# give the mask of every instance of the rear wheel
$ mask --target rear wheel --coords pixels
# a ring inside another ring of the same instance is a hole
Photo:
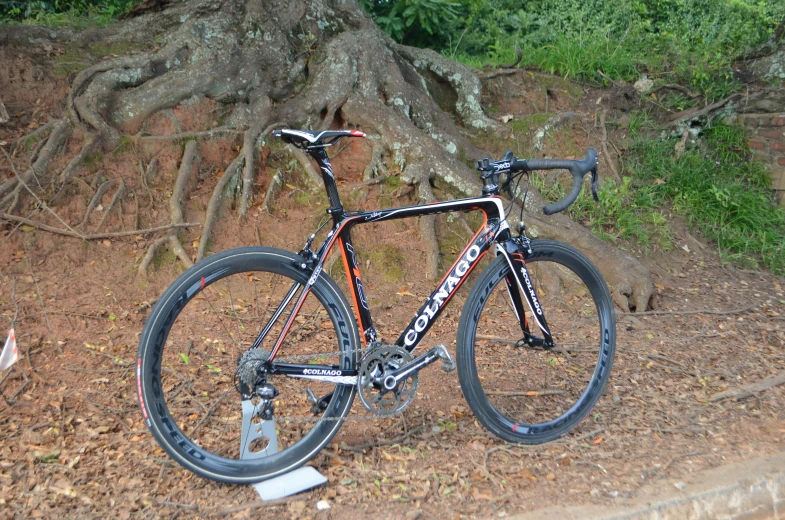
[[[267,421],[259,408],[260,398],[244,399],[237,389],[237,366],[247,366],[249,350],[282,301],[287,304],[258,349],[253,351],[252,362],[266,359],[309,276],[294,265],[297,257],[289,252],[267,248],[240,248],[216,254],[186,270],[161,296],[147,321],[139,344],[137,381],[140,403],[145,421],[159,444],[180,464],[203,477],[229,483],[252,483],[283,474],[309,461],[334,436],[350,409],[356,386],[269,375],[267,379],[279,393],[272,401],[274,415]],[[280,362],[295,355],[298,363],[334,364],[344,369],[356,369],[357,329],[348,304],[333,281],[322,273],[306,298],[275,360]],[[314,406],[314,399],[325,398],[320,406]]]
[[[590,412],[600,397],[609,377],[615,350],[615,316],[611,298],[604,280],[588,259],[571,246],[550,240],[532,241],[533,254],[527,261],[527,268],[556,346],[549,350],[524,345],[522,331],[505,282],[507,277],[513,280],[509,265],[503,256],[497,257],[475,283],[462,312],[457,341],[457,363],[462,390],[476,417],[490,431],[508,441],[535,444],[551,441],[565,434]],[[542,335],[530,313],[530,309],[526,308],[530,332],[537,337]]]

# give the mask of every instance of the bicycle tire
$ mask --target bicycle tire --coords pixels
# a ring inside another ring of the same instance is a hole
[[[248,484],[268,479],[295,469],[314,457],[335,435],[352,406],[356,388],[352,386],[278,376],[281,393],[274,401],[276,445],[287,445],[281,451],[250,460],[241,457],[244,448],[234,438],[243,438],[236,428],[243,397],[233,386],[239,355],[250,347],[278,298],[276,290],[307,282],[309,274],[295,266],[298,256],[286,251],[260,247],[246,247],[218,253],[191,267],[176,279],[158,300],[146,322],[139,344],[137,364],[137,386],[140,405],[146,424],[161,447],[183,467],[205,478],[232,484]],[[288,333],[277,358],[292,354],[286,347],[306,349],[298,352],[312,352],[318,345],[342,353],[337,364],[343,369],[356,369],[359,339],[354,317],[345,298],[333,280],[322,271],[297,315],[298,323]],[[321,416],[310,422],[288,421],[310,405],[303,395],[284,394],[293,384],[330,385],[334,392]],[[260,287],[267,291],[260,297],[255,293]],[[269,335],[272,344],[278,333]],[[288,312],[276,321],[285,321]]]
[[[457,338],[457,363],[462,391],[476,418],[491,432],[507,441],[528,444],[540,444],[559,438],[576,426],[593,408],[599,399],[609,378],[615,352],[615,313],[607,285],[594,265],[576,249],[566,244],[549,240],[536,240],[531,243],[533,253],[526,262],[529,273],[556,345],[553,350],[536,350],[519,344],[522,333],[503,280],[510,274],[510,268],[504,256],[499,256],[488,266],[475,283],[462,311]],[[578,347],[573,340],[586,338]],[[526,308],[531,326],[537,328]],[[585,365],[596,363],[591,371]],[[502,390],[491,390],[497,384]]]

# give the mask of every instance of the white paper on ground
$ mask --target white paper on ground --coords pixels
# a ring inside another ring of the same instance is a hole
[[[321,485],[327,482],[327,478],[321,474],[314,468],[310,466],[304,466],[285,474],[259,483],[253,484],[253,486],[263,501],[273,500],[290,496]]]
[[[17,362],[20,356],[16,345],[14,329],[13,328],[9,330],[9,334],[1,354],[0,355],[0,370],[5,370],[10,368],[13,364]]]

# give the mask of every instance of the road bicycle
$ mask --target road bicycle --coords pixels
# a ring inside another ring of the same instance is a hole
[[[566,169],[573,174],[572,189],[564,199],[543,209],[546,215],[564,210],[577,198],[587,173],[596,199],[597,155],[591,147],[582,160],[539,159],[519,160],[508,151],[500,161],[479,161],[482,196],[373,211],[348,211],[342,204],[326,149],[344,138],[365,136],[358,130],[313,131],[282,129],[272,135],[306,151],[319,165],[329,201],[329,230],[320,247],[311,250],[318,229],[297,253],[266,247],[244,247],[217,253],[189,268],[173,282],[154,305],[141,336],[137,361],[137,387],[142,416],[158,443],[182,466],[206,478],[236,484],[257,482],[289,472],[313,458],[349,419],[374,419],[400,414],[415,398],[421,369],[439,360],[446,372],[458,368],[460,386],[473,414],[487,429],[506,441],[530,444],[546,443],[567,433],[593,409],[608,381],[615,352],[615,315],[609,291],[597,269],[575,247],[552,240],[529,240],[523,222],[512,233],[501,192],[518,193],[522,176],[533,170]],[[393,344],[383,342],[372,320],[370,302],[360,274],[360,262],[350,234],[354,226],[445,213],[477,211],[483,217],[481,226]],[[457,332],[455,360],[443,344],[414,357],[413,353],[455,294],[490,250],[490,260],[476,279],[463,307]],[[354,308],[324,269],[326,258],[336,246],[341,255]],[[356,394],[369,415],[349,415]]]

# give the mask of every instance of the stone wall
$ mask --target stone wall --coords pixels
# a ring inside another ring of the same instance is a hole
[[[753,152],[754,160],[762,162],[767,166],[772,178],[772,187],[779,198],[781,205],[785,206],[785,113],[767,113],[763,114],[740,114],[736,116],[738,123],[743,124],[746,129],[749,140],[749,145]]]

